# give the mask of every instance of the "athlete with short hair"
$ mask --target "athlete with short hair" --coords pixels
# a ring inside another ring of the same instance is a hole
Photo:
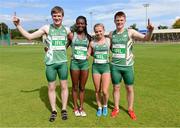
[[[46,72],[46,76],[48,83],[48,95],[52,111],[49,121],[51,122],[55,121],[57,115],[56,104],[56,91],[55,93],[56,85],[56,76],[58,75],[60,80],[61,88],[61,93],[62,107],[61,114],[62,120],[66,120],[67,118],[67,112],[68,90],[68,85],[67,81],[68,75],[67,56],[66,51],[67,37],[69,30],[62,25],[62,21],[64,16],[64,11],[61,7],[57,6],[56,6],[52,8],[51,13],[53,24],[47,25],[45,25],[36,31],[32,33],[27,32],[20,24],[20,19],[15,16],[13,17],[13,21],[15,25],[20,32],[23,36],[30,40],[33,39],[43,36],[44,34],[48,37],[45,41],[47,44],[48,49],[47,50],[45,57]]]
[[[134,98],[134,91],[133,87],[134,81],[134,66],[133,68],[134,61],[134,57],[132,51],[133,39],[139,40],[146,41],[150,40],[152,36],[152,32],[154,28],[150,23],[148,19],[148,24],[147,29],[148,27],[148,33],[145,35],[142,34],[133,29],[126,29],[124,26],[126,21],[126,17],[125,13],[120,11],[121,12],[117,12],[114,16],[114,22],[116,26],[116,28],[114,31],[110,32],[109,36],[111,39],[112,60],[111,65],[111,77],[113,85],[114,108],[111,114],[112,117],[116,117],[118,115],[119,111],[120,90],[120,83],[123,79],[126,86],[127,95],[128,107],[128,113],[130,117],[134,120],[136,120],[136,116],[133,108]]]

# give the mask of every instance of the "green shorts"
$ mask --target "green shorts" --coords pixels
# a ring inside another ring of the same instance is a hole
[[[134,83],[134,67],[132,66],[118,66],[111,64],[110,69],[111,67],[111,77],[113,85],[118,85],[122,80],[123,79],[125,84],[128,85],[133,85]]]
[[[67,62],[64,62],[59,64],[57,63],[50,65],[46,65],[46,77],[48,82],[52,82],[56,80],[57,74],[58,74],[59,79],[62,80],[67,80],[68,76],[68,69]]]
[[[103,64],[99,64],[93,63],[92,68],[92,72],[93,74],[97,74],[110,73],[110,67],[109,63]]]
[[[88,60],[79,60],[73,59],[71,60],[70,69],[73,70],[88,70],[89,68]]]

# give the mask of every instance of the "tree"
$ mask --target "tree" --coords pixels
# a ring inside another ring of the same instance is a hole
[[[168,26],[159,25],[158,28],[159,29],[168,29]]]
[[[21,34],[18,29],[11,29],[11,37],[12,39],[16,39],[23,38]]]
[[[14,39],[25,39],[24,35],[23,37],[22,35],[19,31],[18,29],[11,29],[11,38]],[[38,30],[39,29],[32,29],[34,30],[30,30],[27,32],[32,33]],[[41,36],[40,38],[36,38],[35,40],[40,41],[42,40]]]
[[[73,24],[70,28],[71,33],[72,32],[76,32],[77,30],[76,24]]]
[[[0,23],[0,27],[1,31],[0,35],[3,34],[7,34],[8,32],[8,27],[5,23],[1,22],[3,23]]]
[[[138,30],[138,29],[136,25],[137,24],[133,24],[129,27],[136,30],[137,32]]]
[[[174,23],[172,26],[172,28],[176,28],[174,29],[179,28],[180,28],[180,18],[178,18]]]

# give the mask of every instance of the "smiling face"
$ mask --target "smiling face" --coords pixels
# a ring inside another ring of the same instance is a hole
[[[80,18],[80,20],[79,18],[76,22],[77,31],[79,32],[81,32],[85,31],[86,25],[85,20]]]
[[[115,20],[114,21],[116,25],[116,29],[120,30],[123,29],[126,21],[126,18],[123,16],[116,16]]]
[[[97,41],[98,40],[102,39],[104,37],[105,29],[104,31],[104,26],[100,24],[99,25],[95,25],[94,30]]]
[[[53,13],[52,16],[53,22],[55,26],[60,27],[62,23],[63,17],[62,13],[58,12],[59,13]]]

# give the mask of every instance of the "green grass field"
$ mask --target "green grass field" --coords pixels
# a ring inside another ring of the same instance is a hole
[[[119,116],[116,118],[106,117],[96,118],[96,107],[94,88],[90,72],[89,77],[86,87],[85,109],[87,113],[87,117],[75,117],[73,114],[73,108],[71,96],[71,83],[70,74],[68,79],[70,95],[69,97],[68,108],[69,119],[66,121],[62,121],[60,117],[61,100],[60,99],[60,89],[58,85],[57,90],[57,95],[58,93],[57,102],[58,116],[55,122],[51,123],[48,120],[50,113],[50,107],[47,94],[47,82],[45,76],[45,67],[43,62],[44,56],[43,46],[39,45],[31,46],[22,46],[0,47],[0,123],[0,127],[180,127],[180,53],[180,44],[134,44],[135,64],[135,103],[134,107],[137,115],[137,121],[132,121],[129,117],[125,110],[127,106],[125,91],[124,85],[122,86],[121,95],[120,108],[121,108]],[[109,113],[113,109],[112,89],[112,85],[110,85]],[[70,56],[70,50],[67,55]]]

